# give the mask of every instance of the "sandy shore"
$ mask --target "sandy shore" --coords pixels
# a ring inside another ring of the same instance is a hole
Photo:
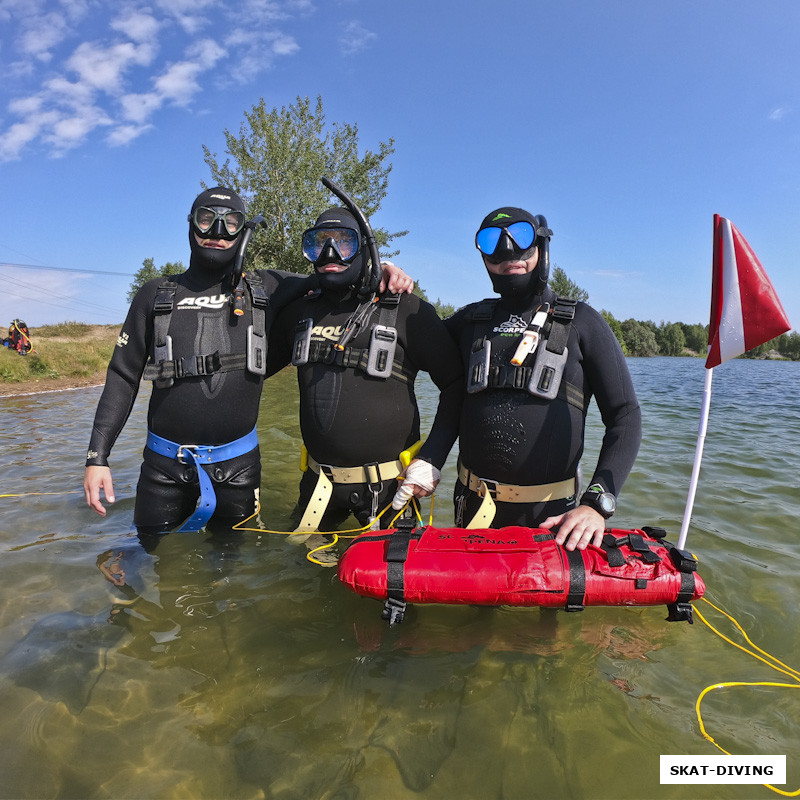
[[[103,385],[105,380],[105,370],[91,376],[82,378],[72,377],[34,380],[16,383],[10,383],[0,382],[0,399],[4,398],[59,391]]]

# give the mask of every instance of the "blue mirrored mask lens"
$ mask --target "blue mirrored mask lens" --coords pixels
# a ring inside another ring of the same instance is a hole
[[[330,244],[345,263],[353,260],[359,251],[359,237],[357,231],[347,228],[318,228],[308,230],[303,234],[303,254],[307,260],[313,263],[319,259],[326,246]]]
[[[492,255],[495,251],[503,231],[507,232],[519,251],[524,251],[530,248],[534,243],[536,236],[535,227],[528,221],[518,221],[504,228],[491,226],[480,230],[476,235],[476,245],[479,250],[486,255]]]
[[[495,250],[503,229],[496,227],[488,227],[479,231],[476,235],[476,246],[481,252],[487,255],[491,255]]]
[[[532,246],[536,236],[534,227],[530,222],[524,221],[519,221],[508,226],[506,230],[520,250],[526,250]]]

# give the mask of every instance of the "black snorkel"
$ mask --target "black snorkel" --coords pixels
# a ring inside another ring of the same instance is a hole
[[[376,296],[382,276],[382,272],[377,244],[371,227],[365,215],[352,198],[334,182],[323,176],[321,180],[322,184],[338,197],[357,222],[362,241],[366,245],[369,262],[365,257],[360,284],[357,290],[357,296],[362,302],[347,322],[343,332],[333,349],[343,351],[349,342],[369,320],[378,298]]]
[[[369,260],[365,260],[361,278],[361,285],[358,289],[359,298],[364,299],[377,292],[382,274],[379,253],[375,237],[369,222],[363,212],[349,195],[335,183],[323,175],[321,179],[322,184],[341,200],[344,205],[357,221],[362,241],[366,246]]]
[[[257,215],[245,223],[242,234],[242,238],[236,256],[233,270],[231,276],[231,284],[233,291],[231,303],[234,316],[240,316],[244,315],[245,297],[245,286],[243,278],[243,267],[247,249],[254,230],[260,225],[267,227],[267,220],[261,215]]]
[[[550,263],[549,252],[549,243],[553,233],[548,226],[546,218],[542,215],[536,215],[535,218],[537,224],[536,233],[537,245],[539,249],[538,269],[539,287],[537,294],[543,293],[547,286],[549,278]]]

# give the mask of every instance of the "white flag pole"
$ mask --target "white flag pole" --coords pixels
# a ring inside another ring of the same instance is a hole
[[[699,428],[695,456],[688,495],[680,534],[677,547],[684,550],[696,493],[707,428],[710,409],[711,389],[713,374],[713,368],[708,368],[706,372],[700,423]]]

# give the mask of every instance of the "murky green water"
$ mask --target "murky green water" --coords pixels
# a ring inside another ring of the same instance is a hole
[[[105,521],[86,509],[80,489],[83,458],[99,389],[0,400],[0,436],[6,460],[0,491],[25,496],[1,499],[0,535],[0,798],[325,798],[757,798],[774,796],[761,786],[659,786],[659,754],[717,754],[700,735],[693,704],[703,687],[722,680],[787,680],[719,639],[702,624],[666,623],[664,609],[589,609],[579,615],[529,609],[426,606],[413,608],[402,625],[388,630],[380,619],[380,603],[351,595],[333,573],[306,562],[304,549],[275,534],[248,532],[236,543],[216,543],[203,534],[172,534],[149,556],[130,532],[135,485],[143,439],[146,397],[141,398],[112,457],[118,501]],[[758,645],[798,669],[800,462],[799,364],[735,361],[716,370],[708,440],[689,544],[700,558],[709,598],[736,616]],[[629,362],[644,411],[644,443],[614,522],[620,527],[663,524],[677,539],[695,446],[704,372],[700,360],[644,359]],[[788,754],[788,789],[800,788],[800,694],[765,688],[713,692],[703,704],[704,722],[720,744],[739,754]],[[262,518],[268,528],[286,529],[295,497],[299,443],[293,375],[287,372],[267,383],[259,425],[265,468]],[[434,511],[437,524],[451,523],[452,458]],[[589,456],[596,451],[601,431],[595,411],[590,417]],[[436,399],[429,388],[420,391],[423,414],[430,420]],[[112,574],[125,570],[126,588],[107,581],[99,567]]]

